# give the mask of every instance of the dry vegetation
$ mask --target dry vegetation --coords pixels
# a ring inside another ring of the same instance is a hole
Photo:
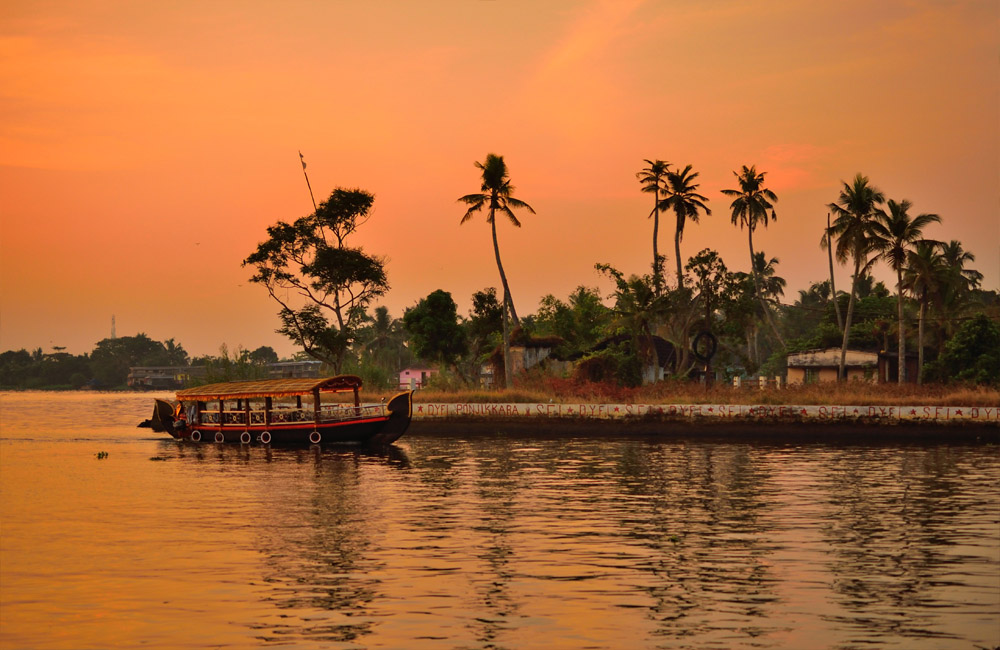
[[[584,383],[549,378],[529,380],[518,384],[514,389],[498,391],[478,390],[445,391],[439,390],[419,390],[415,396],[415,401],[429,403],[623,403],[706,404],[847,405],[920,405],[1000,407],[1000,390],[988,387],[960,386],[871,385],[860,382],[811,384],[780,389],[748,387],[737,389],[730,386],[715,385],[709,388],[686,382],[665,382],[637,388],[623,388],[606,384]]]

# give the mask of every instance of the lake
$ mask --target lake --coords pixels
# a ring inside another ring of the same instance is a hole
[[[335,447],[288,449],[181,443],[134,426],[152,411],[152,395],[142,394],[0,392],[0,648],[775,648],[995,648],[1000,639],[1000,449],[988,445],[763,443],[602,435],[408,435],[381,455]]]

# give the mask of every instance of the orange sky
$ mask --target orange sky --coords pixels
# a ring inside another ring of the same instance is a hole
[[[777,222],[755,236],[755,246],[782,260],[777,271],[790,282],[785,301],[828,274],[826,256],[818,247],[828,202],[835,200],[841,183],[861,171],[891,198],[912,200],[915,212],[937,212],[944,219],[927,236],[961,240],[975,255],[987,289],[1000,288],[1000,3],[845,0],[841,2],[628,0],[561,2],[490,0],[343,2],[48,2],[7,0],[0,16],[0,350],[60,345],[81,354],[109,335],[113,313],[119,336],[143,332],[155,339],[175,338],[192,354],[217,353],[219,345],[294,349],[278,334],[274,305],[240,265],[275,220],[294,220],[311,209],[296,151],[303,150],[318,200],[337,185],[362,187],[376,194],[376,213],[357,242],[387,258],[391,290],[384,302],[395,316],[435,289],[451,291],[464,315],[474,291],[499,284],[487,225],[481,217],[459,228],[463,209],[456,197],[479,190],[474,162],[492,151],[506,157],[518,196],[536,208],[519,231],[503,223],[498,238],[519,314],[531,313],[548,292],[564,299],[579,284],[611,289],[594,270],[594,262],[608,262],[627,272],[647,272],[652,252],[650,202],[634,178],[644,158],[660,158],[698,170],[714,214],[687,228],[681,250],[686,259],[706,246],[718,250],[731,270],[749,270],[745,233],[731,225],[728,204],[718,190],[735,186],[732,169],[756,163],[779,196]],[[673,226],[661,227],[660,248],[673,269]],[[839,268],[838,287],[848,287],[848,270]]]

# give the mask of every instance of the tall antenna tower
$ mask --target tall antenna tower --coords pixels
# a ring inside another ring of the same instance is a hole
[[[112,315],[111,322],[111,338],[112,340],[116,339],[116,338],[115,315]]]

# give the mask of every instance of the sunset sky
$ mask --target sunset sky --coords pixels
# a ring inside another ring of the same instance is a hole
[[[564,299],[578,284],[611,290],[593,264],[606,261],[627,273],[648,273],[652,252],[651,202],[634,177],[647,157],[695,167],[713,214],[687,227],[681,249],[685,260],[707,246],[719,251],[730,270],[749,271],[746,233],[731,225],[729,203],[719,191],[736,185],[731,171],[755,163],[779,197],[776,222],[754,236],[757,249],[780,259],[778,273],[788,280],[785,303],[828,274],[826,254],[818,247],[829,204],[843,182],[861,171],[891,199],[913,201],[913,213],[935,212],[943,219],[926,234],[940,240],[958,239],[975,255],[987,289],[1000,289],[1000,2],[849,0],[833,2],[703,0],[521,1],[506,0],[286,2],[5,1],[0,12],[0,350],[60,346],[79,355],[110,335],[112,314],[120,337],[143,332],[156,340],[176,339],[192,354],[217,354],[219,346],[271,346],[286,356],[295,348],[277,333],[276,307],[240,264],[277,220],[292,220],[312,211],[297,152],[302,150],[318,201],[337,186],[359,187],[376,194],[375,213],[356,242],[387,259],[391,290],[383,302],[395,317],[437,288],[451,292],[465,315],[473,292],[499,283],[486,219],[459,226],[464,209],[455,199],[480,188],[474,162],[493,152],[505,156],[518,195],[538,212],[522,215],[522,229],[499,223],[500,246],[518,314],[532,313],[545,293]],[[673,269],[673,221],[663,220],[659,245]],[[838,267],[838,288],[848,288],[849,270]]]

